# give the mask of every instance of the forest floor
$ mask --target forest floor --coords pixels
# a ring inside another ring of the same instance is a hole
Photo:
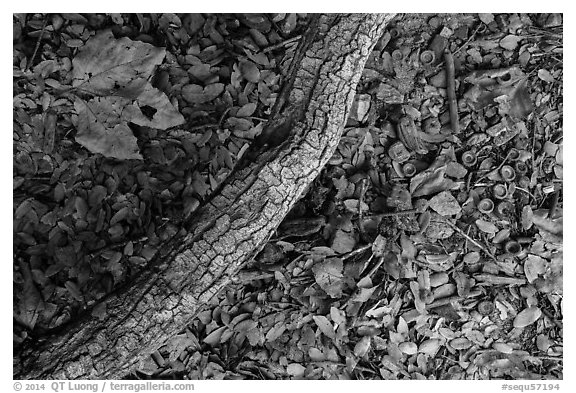
[[[401,14],[393,21],[368,59],[338,151],[251,265],[182,332],[157,351],[131,378],[192,379],[562,379],[563,375],[562,274],[563,58],[563,16],[556,14]],[[15,14],[14,20],[14,145],[14,348],[67,322],[145,268],[162,242],[168,239],[226,177],[265,124],[306,21],[305,14],[187,14]],[[458,116],[449,109],[452,87]],[[106,310],[91,309],[96,318]]]

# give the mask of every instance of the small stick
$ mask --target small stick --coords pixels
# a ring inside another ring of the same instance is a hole
[[[341,256],[341,259],[346,260],[351,258],[364,252],[372,247],[372,244],[366,244],[356,249],[351,251],[343,256]]]
[[[371,215],[365,217],[368,218],[373,219],[387,217],[405,215],[411,215],[420,213],[422,212],[417,209],[408,209],[410,210],[406,210],[394,212],[384,213]]]
[[[363,213],[362,204],[364,200],[365,195],[367,186],[367,179],[366,178],[362,179],[361,184],[360,194],[358,206],[358,219],[359,231],[361,238],[365,238],[364,228],[363,221]]]
[[[461,235],[469,241],[478,247],[486,253],[492,259],[497,262],[499,262],[498,261],[492,253],[485,246],[481,244],[465,233],[459,228],[454,224],[450,222],[447,220],[442,220],[446,223],[459,233]]]
[[[300,40],[300,38],[303,36],[299,35],[292,38],[286,40],[274,45],[268,47],[263,50],[264,53],[270,52],[271,51],[288,45],[293,42]]]
[[[458,108],[455,90],[455,69],[453,56],[449,49],[446,49],[444,53],[445,57],[446,69],[447,91],[449,109],[451,126],[455,134],[458,134],[460,131],[458,115]]]
[[[187,129],[188,132],[197,131],[209,128],[219,128],[220,126],[220,124],[216,123],[211,123],[207,124],[203,124],[195,126],[193,126]]]
[[[511,153],[509,151],[508,153],[497,168],[495,169],[491,169],[487,170],[488,172],[478,179],[476,181],[475,186],[478,186],[479,182],[488,176],[492,173],[498,173],[501,168],[505,165],[510,157]]]
[[[479,24],[475,30],[466,42],[461,45],[454,53],[455,54],[459,53],[462,50],[474,39],[476,35],[479,31],[482,24]]]
[[[29,62],[26,67],[27,71],[31,66],[36,56],[39,49],[40,44],[46,27],[48,14],[46,17],[44,20],[41,31],[36,44],[35,49],[31,58]]]

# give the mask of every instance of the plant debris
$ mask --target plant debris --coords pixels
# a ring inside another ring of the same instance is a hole
[[[365,68],[340,144],[325,168],[256,259],[179,334],[152,355],[132,378],[174,379],[563,379],[563,39],[562,14],[406,14],[398,16],[376,46]],[[278,95],[295,47],[308,22],[305,14],[14,14],[13,96],[14,346],[56,329],[138,274],[228,174],[261,132]],[[92,308],[92,316],[106,319],[106,309]]]

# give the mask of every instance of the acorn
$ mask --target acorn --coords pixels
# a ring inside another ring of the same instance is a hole
[[[498,199],[504,199],[508,196],[508,192],[507,187],[503,184],[497,184],[492,187],[492,192],[495,198]]]
[[[481,200],[480,200],[477,205],[478,210],[482,213],[485,214],[489,214],[493,211],[494,207],[494,202],[490,199],[486,198]]]
[[[467,151],[463,153],[462,152],[461,160],[462,164],[467,167],[469,167],[474,166],[477,162],[477,154],[472,151]]]
[[[402,163],[406,162],[410,157],[410,154],[407,149],[402,142],[398,141],[393,144],[389,147],[388,154],[392,160]]]
[[[512,181],[516,178],[516,174],[514,168],[513,168],[509,165],[503,165],[500,170],[500,174],[503,180],[507,182],[511,182]]]
[[[506,252],[510,254],[517,255],[521,253],[522,249],[521,245],[516,241],[514,240],[508,240],[510,241],[506,242],[504,248]]]

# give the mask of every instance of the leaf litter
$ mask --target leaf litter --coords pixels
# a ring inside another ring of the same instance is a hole
[[[179,335],[154,354],[134,377],[213,379],[427,379],[562,378],[562,17],[555,14],[465,14],[461,15],[402,15],[388,28],[367,63],[339,149],[309,191],[286,218],[275,238],[253,264]],[[175,234],[183,207],[189,215],[226,175],[253,138],[257,136],[281,86],[282,74],[307,19],[303,14],[242,15],[176,14],[15,14],[14,19],[14,225],[15,343],[26,340],[29,331],[44,331],[68,321],[73,313],[107,294],[146,265],[162,241]],[[454,54],[459,133],[453,132],[446,94],[445,49]],[[480,211],[480,200],[493,201],[493,211]],[[42,35],[47,43],[32,57],[33,47]],[[506,164],[516,173],[512,181],[502,176]],[[520,246],[513,254],[507,244],[513,240]],[[104,318],[106,310],[94,310],[95,316]]]

